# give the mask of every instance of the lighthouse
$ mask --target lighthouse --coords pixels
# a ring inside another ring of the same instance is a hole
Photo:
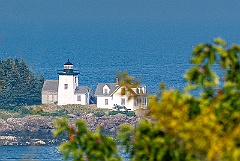
[[[58,93],[58,105],[61,105],[74,104],[75,101],[74,94],[75,91],[77,86],[78,86],[78,74],[80,73],[79,70],[74,70],[73,68],[73,64],[68,60],[64,65],[64,69],[62,70],[58,70],[57,72],[59,76]]]

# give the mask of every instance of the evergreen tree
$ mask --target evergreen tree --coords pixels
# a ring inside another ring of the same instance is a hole
[[[16,57],[13,61],[11,58],[9,58],[5,60],[1,60],[0,69],[0,102],[1,108],[4,108],[6,106],[11,106],[24,105],[39,104],[41,101],[41,91],[43,84],[44,80],[43,75],[39,76],[39,77],[30,71],[27,65],[23,59],[20,63]]]

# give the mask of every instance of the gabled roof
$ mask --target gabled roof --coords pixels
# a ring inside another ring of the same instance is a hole
[[[110,96],[116,89],[120,87],[121,86],[116,85],[116,83],[98,83],[97,88],[95,94],[97,96]],[[108,94],[103,93],[103,88],[106,84],[108,86],[110,90]]]
[[[43,85],[42,92],[58,92],[58,87],[59,81],[57,80],[46,80]]]
[[[75,94],[83,94],[87,93],[87,92],[92,90],[93,89],[87,86],[77,86],[75,90]]]

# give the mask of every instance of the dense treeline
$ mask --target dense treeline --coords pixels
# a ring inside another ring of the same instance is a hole
[[[5,108],[11,106],[28,105],[37,104],[41,103],[41,90],[43,85],[44,79],[42,75],[41,76],[37,76],[32,72],[29,69],[27,65],[24,60],[20,61],[16,58],[14,60],[11,58],[7,58],[9,59],[3,60],[0,59],[0,108]]]

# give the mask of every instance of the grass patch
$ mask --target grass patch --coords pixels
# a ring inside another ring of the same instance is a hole
[[[71,114],[79,117],[84,116],[91,113],[95,115],[97,117],[101,117],[105,115],[109,112],[109,109],[100,109],[95,106],[97,105],[67,105],[61,106],[53,104],[48,104],[50,105],[41,105],[21,106],[17,106],[5,109],[0,109],[0,117],[5,119],[10,118],[20,118],[31,115],[36,115],[54,117],[66,117],[70,118],[74,116],[69,115]]]
[[[43,112],[39,115],[43,116],[58,117],[69,117],[68,114],[69,114],[67,110],[65,109],[62,109],[58,110],[54,112]]]
[[[5,119],[3,120],[7,120],[9,118],[16,118],[20,116],[21,115],[17,112],[14,112],[6,110],[1,109],[0,112],[0,118]]]

